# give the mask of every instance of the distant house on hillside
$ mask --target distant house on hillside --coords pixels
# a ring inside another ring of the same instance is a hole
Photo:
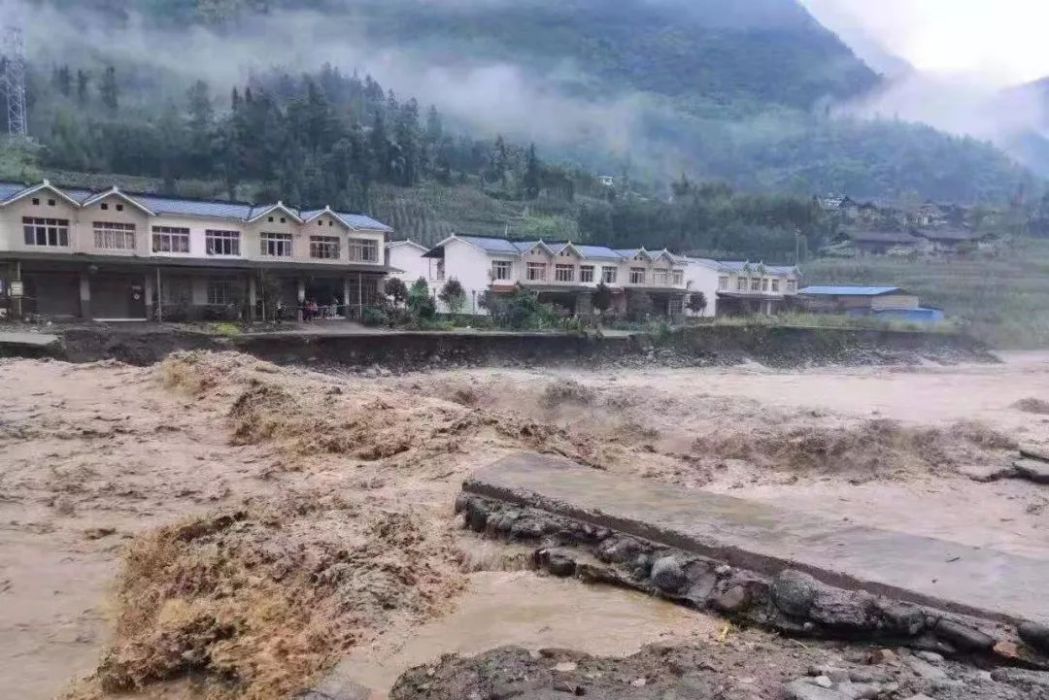
[[[922,308],[917,296],[897,287],[825,286],[810,286],[799,291],[799,301],[806,310],[813,313],[834,313],[855,316],[868,316],[888,320],[898,320],[917,323],[935,323],[944,320],[944,313],[938,309]]]
[[[975,251],[985,246],[991,237],[990,235],[962,229],[946,228],[918,230],[915,235],[929,242],[932,252],[948,254],[961,254]]]
[[[918,250],[924,241],[911,233],[899,231],[848,231],[844,235],[854,246],[859,255],[874,255],[903,254]]]

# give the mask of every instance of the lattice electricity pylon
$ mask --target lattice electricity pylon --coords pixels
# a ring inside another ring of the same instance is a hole
[[[7,105],[7,129],[9,134],[24,137],[28,136],[28,127],[26,103],[26,66],[22,30],[17,26],[9,26],[4,29],[1,48],[3,70],[2,85]]]

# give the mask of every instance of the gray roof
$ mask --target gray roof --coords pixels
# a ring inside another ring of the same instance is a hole
[[[729,261],[717,261],[718,267],[723,271],[737,273],[746,271],[755,272],[761,267],[766,273],[776,275],[788,275],[796,273],[797,268],[793,266],[770,265],[759,262]]]
[[[903,293],[902,289],[895,287],[873,287],[851,286],[813,286],[804,288],[800,292],[801,295],[817,296],[859,296],[863,297],[880,296]]]
[[[507,239],[494,238],[475,236],[457,236],[456,237],[483,249],[491,254],[504,255],[519,255],[528,248],[520,249],[518,244]]]
[[[852,241],[864,242],[898,244],[913,244],[918,242],[918,239],[909,233],[905,232],[883,231],[856,231],[845,233]]]
[[[217,200],[188,199],[122,191],[124,195],[141,204],[158,215],[187,216],[248,221],[275,205],[255,205],[244,202]],[[350,228],[392,232],[392,228],[365,215],[348,213],[332,212]],[[95,191],[79,188],[65,188],[54,186],[74,200],[81,204],[93,196],[107,192],[110,189]],[[32,188],[19,183],[0,182],[0,202],[8,200],[15,196]],[[324,210],[300,213],[292,207],[286,207],[291,211],[304,218]]]

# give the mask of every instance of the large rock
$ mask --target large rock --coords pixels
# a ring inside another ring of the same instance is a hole
[[[995,646],[996,640],[992,637],[978,630],[944,618],[938,621],[933,629],[934,633],[961,651],[988,652]]]
[[[851,697],[832,688],[825,688],[818,685],[806,678],[796,680],[785,685],[784,690],[788,698],[792,700],[854,700]]]
[[[807,619],[816,599],[817,589],[820,585],[812,576],[795,570],[787,570],[780,573],[774,580],[771,587],[773,601],[777,608],[784,613],[790,616],[803,619]]]
[[[1049,626],[1047,626],[1032,622],[1025,622],[1019,626],[1018,631],[1020,638],[1027,644],[1033,648],[1045,653],[1049,653]]]
[[[683,568],[677,559],[671,555],[657,560],[653,563],[650,580],[661,591],[672,594],[680,593],[688,582]]]

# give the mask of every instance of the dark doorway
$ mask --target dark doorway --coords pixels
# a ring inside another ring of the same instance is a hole
[[[129,275],[106,273],[97,273],[91,277],[91,302],[92,314],[95,318],[108,319],[146,319],[146,305],[144,279],[141,275]]]

